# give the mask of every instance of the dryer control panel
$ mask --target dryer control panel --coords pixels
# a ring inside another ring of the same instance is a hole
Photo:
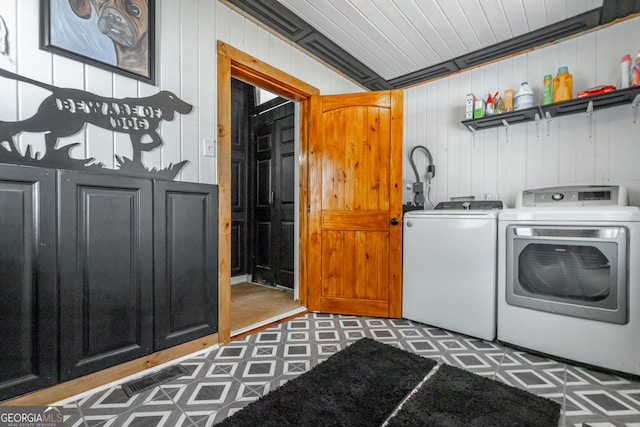
[[[583,206],[628,206],[628,196],[626,187],[611,185],[606,185],[602,186],[574,186],[556,187],[530,190],[526,190],[520,193],[515,207],[551,207],[556,206],[560,207]]]

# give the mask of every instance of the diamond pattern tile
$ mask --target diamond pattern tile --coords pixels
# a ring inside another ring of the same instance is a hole
[[[64,425],[73,426],[80,426],[85,427],[85,422],[80,412],[78,407],[74,404],[64,405],[63,408],[63,419]]]
[[[629,404],[623,401],[613,393],[605,390],[588,390],[576,392],[577,395],[594,407],[600,412],[608,416],[614,416],[633,415],[640,418],[640,411]]]
[[[506,370],[507,374],[521,385],[527,390],[547,388],[555,388],[556,385],[543,376],[540,372],[534,370],[528,369],[516,369],[512,370]]]
[[[193,427],[194,423],[181,411],[179,407],[174,404],[167,404],[159,406],[150,406],[142,405],[108,420],[104,425],[116,427],[171,427],[186,426]]]
[[[554,400],[562,405],[561,426],[589,427],[611,426],[640,427],[640,382],[608,373],[568,364],[508,347],[498,342],[489,342],[404,319],[389,319],[310,313],[300,317],[274,326],[219,347],[215,346],[200,354],[180,362],[190,373],[172,381],[128,398],[118,385],[74,401],[64,406],[65,426],[91,427],[106,426],[178,426],[201,427],[210,426],[240,410],[263,395],[302,374],[362,337],[369,337],[437,361],[459,367]]]

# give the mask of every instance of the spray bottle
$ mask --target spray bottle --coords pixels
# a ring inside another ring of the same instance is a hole
[[[494,100],[498,93],[496,92],[495,96],[490,93],[489,92],[488,97],[486,103],[485,112],[485,116],[489,116],[494,114],[495,105],[494,104]]]

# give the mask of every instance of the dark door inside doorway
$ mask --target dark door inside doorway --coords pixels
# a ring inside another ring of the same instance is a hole
[[[256,188],[254,203],[255,213],[254,267],[253,274],[254,281],[294,288],[294,256],[295,186],[294,182],[295,162],[294,150],[295,142],[294,104],[290,102],[255,116],[255,142],[254,149]]]
[[[251,112],[255,103],[254,90],[252,86],[232,78],[232,98],[231,162],[231,276],[246,275],[249,271],[250,238],[251,230],[250,205],[252,187],[249,180],[251,160],[249,155],[252,137],[251,130]]]
[[[280,98],[259,106],[255,105],[255,87],[232,78],[232,112],[231,207],[232,213],[231,236],[231,276],[251,275],[254,282],[285,286],[294,289],[294,260],[295,186],[294,182],[295,164],[294,149],[295,145],[294,104]]]

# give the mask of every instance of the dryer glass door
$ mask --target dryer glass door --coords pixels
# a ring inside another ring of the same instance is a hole
[[[507,304],[570,316],[621,324],[627,323],[627,290],[626,261],[627,231],[625,227],[527,227],[511,225],[507,229]]]

